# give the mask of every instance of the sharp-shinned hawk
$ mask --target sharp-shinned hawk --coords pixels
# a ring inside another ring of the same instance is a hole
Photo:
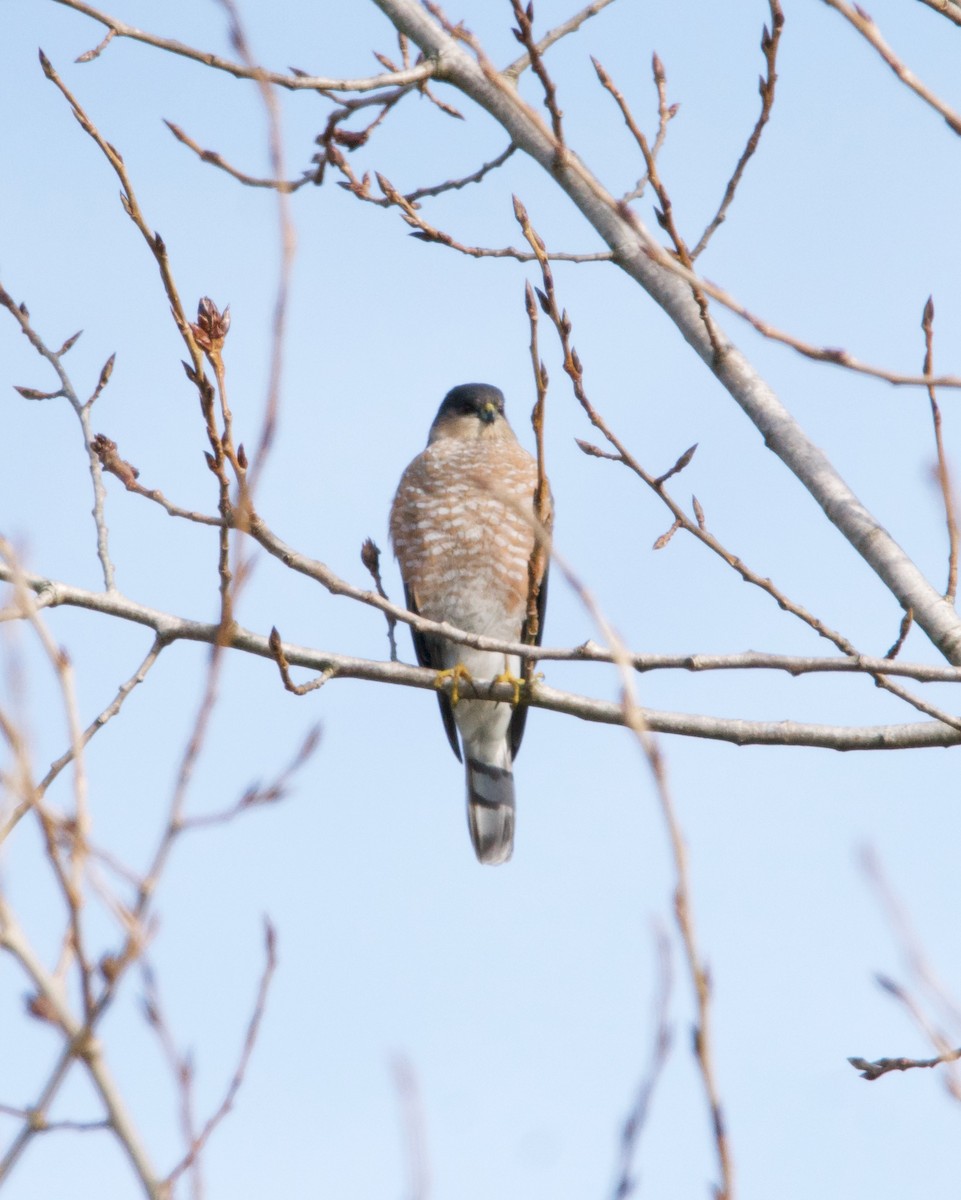
[[[537,483],[537,464],[518,442],[504,414],[504,396],[495,386],[471,383],[456,387],[447,394],[432,424],[426,449],[409,464],[401,479],[390,514],[390,534],[403,578],[408,609],[425,617],[474,633],[510,642],[540,640],[546,594],[546,554],[541,556],[543,578],[538,581],[536,635],[531,639],[528,619],[529,569],[535,544],[534,496]],[[468,823],[478,861],[489,864],[505,863],[513,849],[515,806],[512,765],[522,738],[527,706],[438,694],[441,712],[450,745],[466,767]],[[412,631],[418,662],[442,672],[462,668],[477,681],[521,674],[520,657],[480,650],[436,636]]]

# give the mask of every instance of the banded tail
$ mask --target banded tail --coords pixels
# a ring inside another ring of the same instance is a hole
[[[515,817],[515,793],[510,765],[503,767],[481,762],[468,757],[466,764],[468,823],[472,842],[479,862],[488,865],[496,865],[506,862],[512,855]]]

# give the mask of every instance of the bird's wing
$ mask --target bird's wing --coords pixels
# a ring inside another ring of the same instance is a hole
[[[420,665],[439,671],[445,666],[436,639],[420,632],[412,627],[411,633],[417,659]],[[452,705],[448,697],[442,692],[438,692],[437,697],[445,729],[451,746],[458,760],[462,759]],[[405,583],[405,597],[407,608],[415,614],[419,613],[416,597],[412,590]]]
[[[521,636],[521,641],[540,646],[542,640],[545,618],[549,570],[546,564],[541,578],[537,600],[537,635],[532,639],[530,635],[529,623],[526,617]],[[516,758],[523,735],[528,711],[527,703],[520,703],[515,707],[509,728],[509,737],[512,759]],[[525,676],[529,662],[525,661],[521,667],[521,674]]]

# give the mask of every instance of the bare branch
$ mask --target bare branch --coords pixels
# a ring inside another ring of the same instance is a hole
[[[430,1177],[424,1108],[413,1069],[407,1060],[398,1056],[392,1064],[395,1083],[399,1097],[408,1158],[409,1184],[406,1195],[408,1200],[428,1200]]]
[[[193,376],[192,380],[202,391],[209,387],[203,372],[203,356],[191,330],[172,273],[165,243],[160,235],[150,229],[140,208],[122,157],[112,145],[106,141],[70,91],[62,81],[46,55],[40,51],[40,62],[45,75],[58,89],[69,103],[78,122],[99,148],[117,175],[122,185],[121,200],[125,211],[141,234],[156,261],[175,322],[191,359]],[[72,7],[73,0],[57,0]],[[91,10],[88,15],[97,15]]]
[[[90,409],[109,379],[114,359],[112,355],[103,369],[95,390],[86,402],[81,402],[62,363],[62,359],[80,337],[78,333],[67,339],[58,351],[52,351],[32,327],[26,304],[17,305],[0,284],[0,305],[10,312],[33,347],[54,368],[61,386],[55,393],[31,393],[31,389],[18,388],[19,393],[29,399],[50,399],[61,396],[66,398],[76,414],[81,426],[93,489],[94,503],[92,512],[97,534],[97,548],[105,587],[109,590],[115,586],[115,572],[109,550],[109,535],[104,510],[105,494],[99,460],[95,451],[90,419]]]
[[[178,126],[165,118],[164,123],[179,142],[189,148],[203,161],[219,168],[246,186],[271,189],[288,194],[295,192],[308,183],[316,182],[317,171],[306,172],[301,179],[290,181],[271,178],[265,179],[252,176],[234,167],[216,151],[204,149]]]
[[[959,537],[954,496],[943,440],[941,414],[934,386],[928,386],[928,392],[932,416],[937,456],[936,472],[944,503],[949,545],[948,575],[945,598],[953,603],[957,593],[959,546]],[[924,375],[931,375],[933,370],[933,329],[934,311],[933,298],[929,297],[925,305],[922,318],[922,328],[925,338]]]
[[[96,733],[119,712],[128,695],[142,682],[164,648],[165,642],[158,636],[154,641],[149,652],[131,677],[122,684],[113,700],[85,729],[79,739],[80,746],[85,747]],[[74,759],[75,749],[72,745],[67,751],[51,764],[50,769],[34,790],[34,794],[19,803],[0,829],[0,845],[4,841],[18,821],[31,806],[35,795],[42,796],[64,768]]]
[[[770,117],[775,97],[777,52],[785,19],[779,0],[769,0],[771,16],[771,31],[764,27],[761,44],[766,63],[766,75],[761,78],[759,88],[762,101],[761,111],[743,152],[727,185],[719,208],[691,253],[692,259],[696,259],[707,245],[716,230],[724,222],[747,164],[756,151],[763,131]]]
[[[363,544],[361,551],[361,560],[373,579],[378,595],[384,600],[389,602],[389,598],[383,585],[380,570],[380,550],[371,538],[367,538]],[[397,618],[390,613],[386,613],[389,646],[391,661],[397,661],[398,655],[395,634]]]
[[[720,1181],[714,1188],[716,1200],[734,1200],[734,1170],[730,1142],[723,1114],[713,1050],[712,1021],[712,990],[710,976],[701,953],[695,929],[687,849],[668,782],[665,762],[648,711],[638,704],[628,652],[589,591],[554,550],[554,560],[612,648],[621,683],[621,708],[624,724],[634,736],[649,768],[671,849],[675,879],[674,896],[675,919],[684,950],[685,961],[694,993],[696,1017],[693,1033],[693,1051],[709,1113]]]
[[[429,197],[434,197],[453,190],[459,190],[468,185],[482,181],[487,174],[503,165],[516,151],[517,147],[511,144],[499,155],[485,163],[473,173],[455,180],[450,180],[438,185],[428,186],[415,189],[405,195],[405,199],[414,204],[421,199]],[[381,202],[386,208],[390,203],[385,197]]]
[[[824,658],[748,651],[734,654],[632,654],[631,661],[635,671],[682,670],[694,673],[722,670],[777,670],[796,676],[811,673],[884,673],[925,682],[961,682],[961,667],[901,662],[858,654]],[[538,647],[486,637],[432,621],[339,579],[323,563],[302,556],[264,529],[262,544],[288,565],[323,584],[333,594],[346,596],[376,608],[417,630],[480,649],[550,661],[614,663],[612,652],[590,641],[572,648]],[[137,603],[118,593],[116,598],[25,572],[22,577],[37,596],[37,608],[52,607],[63,604],[116,617],[149,627],[167,641],[182,640],[210,643],[217,626],[178,617]],[[321,670],[328,662],[361,663],[368,661],[299,648],[308,658],[290,657],[291,663]],[[268,648],[255,649],[239,634],[229,643],[235,648],[273,658]],[[0,564],[0,580],[11,581],[12,574]],[[19,609],[6,611],[6,620],[22,616]]]
[[[897,639],[884,656],[885,660],[894,660],[900,652],[905,642],[913,622],[913,612],[909,609],[904,615],[901,622]]]
[[[525,305],[531,330],[530,353],[535,383],[536,399],[531,415],[531,424],[535,436],[537,469],[533,509],[536,533],[541,529],[549,536],[553,527],[553,514],[550,489],[546,472],[544,432],[545,407],[549,380],[546,368],[540,357],[538,343],[538,316],[532,287],[528,281],[525,285]],[[523,634],[524,641],[534,645],[541,639],[542,588],[546,587],[549,549],[544,539],[535,535],[528,563],[527,574],[528,582],[526,612]],[[524,676],[530,683],[536,661],[526,655],[524,661]],[[533,235],[529,241],[535,253],[542,254],[544,250],[542,244]],[[526,236],[534,232],[522,221],[522,229]]]
[[[69,1045],[69,1058],[81,1061],[103,1103],[110,1126],[116,1134],[150,1200],[166,1200],[166,1191],[151,1163],[121,1098],[115,1083],[104,1061],[101,1048],[93,1033],[91,1019],[83,1025],[74,1018],[68,1007],[59,982],[50,974],[35,955],[12,910],[0,893],[0,947],[8,951],[29,975]],[[8,1156],[0,1166],[0,1181],[3,1177],[3,1168],[9,1169]]]
[[[961,115],[942,101],[905,65],[883,39],[874,20],[864,9],[857,5],[852,6],[843,0],[823,0],[827,5],[841,14],[875,49],[901,82],[941,115],[954,133],[961,135]]]
[[[666,139],[668,124],[678,114],[679,104],[669,105],[667,99],[666,74],[662,61],[655,52],[652,57],[652,72],[658,96],[658,128],[654,143],[650,151],[651,158],[656,164],[660,152]],[[633,189],[621,198],[621,204],[641,198],[650,178],[646,170]]]
[[[645,1127],[652,1099],[670,1053],[673,1039],[668,1018],[672,984],[670,944],[664,931],[659,929],[656,938],[658,954],[658,988],[654,1003],[653,1026],[655,1030],[648,1067],[622,1132],[618,1176],[612,1195],[614,1200],[625,1200],[635,1192],[637,1183],[634,1173],[634,1165],[641,1135]]]
[[[800,723],[789,721],[765,722],[645,710],[645,722],[652,731],[746,744],[794,745],[845,750],[874,750],[951,746],[961,743],[961,732],[939,721],[906,724],[854,727]],[[219,623],[201,623],[151,609],[116,593],[95,593],[36,576],[24,575],[28,587],[47,597],[47,605],[69,604],[147,626],[170,642],[183,640],[223,646],[275,660],[268,638],[234,624],[225,641]],[[354,658],[332,652],[285,644],[283,650],[287,663],[321,672],[331,670],[339,678],[351,678],[436,691],[436,671],[404,664]],[[536,680],[525,694],[525,704],[595,722],[618,725],[625,723],[621,705],[556,690]],[[480,637],[441,623],[429,622],[401,609],[394,609],[399,618],[412,626],[459,643],[542,659],[567,657],[573,660],[595,657],[589,649],[557,652]],[[510,702],[515,698],[513,684],[477,680],[474,693],[479,697]],[[690,668],[695,660],[685,655],[676,662]],[[368,593],[377,607],[386,607],[375,593]],[[595,661],[617,661],[611,653]],[[6,569],[0,566],[0,579],[8,577]]]
[[[942,15],[957,25],[961,27],[961,4],[956,3],[956,0],[921,0],[921,2]]]
[[[781,608],[791,612],[848,655],[857,656],[856,648],[839,633],[833,631],[799,605],[792,602],[768,579],[751,570],[729,552],[706,529],[702,513],[698,513],[696,525],[664,490],[663,482],[688,464],[696,448],[692,447],[681,456],[670,470],[655,479],[636,461],[623,444],[609,429],[588,398],[584,385],[582,366],[578,355],[571,342],[572,324],[566,311],[561,311],[557,303],[552,273],[543,250],[543,243],[531,227],[524,206],[514,197],[515,213],[530,244],[538,255],[545,289],[539,293],[542,307],[553,323],[562,347],[564,368],[570,379],[577,399],[594,426],[599,429],[617,452],[615,458],[636,473],[668,506],[675,518],[673,526],[655,542],[654,549],[663,549],[678,528],[683,528],[718,554],[747,581],[754,584],[776,599]],[[920,711],[946,724],[961,729],[961,718],[935,708],[897,684],[893,683],[881,672],[873,676],[877,685],[898,696]],[[702,309],[703,320],[710,321],[706,311]],[[602,80],[606,77],[595,61]],[[587,452],[598,457],[595,447]]]
[[[672,258],[643,227],[633,213],[617,203],[575,154],[557,171],[554,138],[532,110],[520,100],[511,84],[485,67],[435,16],[413,0],[374,0],[399,30],[413,40],[427,56],[443,62],[443,77],[473,99],[499,122],[513,141],[552,176],[612,250],[619,265],[646,290],[669,315],[690,344],[759,429],[768,445],[800,480],[836,526],[894,593],[903,609],[913,608],[916,621],[949,661],[961,661],[961,618],[853,493],[822,452],[809,439],[763,379],[734,346],[726,342],[721,356],[707,335],[700,312],[690,293],[691,281],[703,287],[707,294],[717,295]]]
[[[287,798],[294,777],[315,752],[320,742],[321,729],[318,724],[310,728],[292,759],[272,781],[266,784],[256,783],[247,788],[241,797],[231,806],[223,810],[184,818],[181,824],[182,831],[192,831],[227,824],[253,809],[275,804]]]
[[[285,689],[295,695],[302,696],[325,686],[327,682],[337,674],[337,668],[333,666],[326,666],[318,677],[306,684],[300,685],[294,683],[289,672],[290,664],[287,658],[281,636],[276,627],[272,627],[268,640],[268,645],[272,656],[277,664]],[[396,662],[396,657],[391,660]]]
[[[264,934],[266,959],[252,1013],[248,1025],[238,1062],[222,1100],[217,1109],[205,1123],[184,1158],[170,1173],[164,1183],[170,1190],[181,1175],[194,1164],[209,1139],[232,1109],[245,1077],[257,1040],[265,1011],[271,983],[277,967],[276,944],[276,933],[271,923],[267,919]]]
[[[551,46],[569,34],[578,30],[582,24],[606,7],[613,0],[595,0],[566,21],[552,29],[537,42],[535,47],[538,55],[542,56]],[[515,79],[530,66],[532,61],[529,50],[505,68],[502,73],[506,78]]]
[[[400,209],[402,219],[416,231],[412,235],[420,240],[442,245],[472,258],[508,258],[520,262],[537,261],[537,254],[512,247],[492,248],[465,245],[431,224],[421,215],[409,197],[399,192],[387,178],[378,172],[376,178],[383,193],[382,197],[371,196],[369,179],[358,180],[348,168],[346,162],[338,162],[338,166],[347,177],[346,188],[359,199],[385,207],[394,206]],[[579,253],[561,252],[549,252],[547,256],[551,261],[565,261],[579,263],[612,261],[612,252]]]
[[[883,1058],[871,1061],[855,1056],[849,1057],[847,1061],[861,1073],[861,1078],[871,1081],[893,1071],[904,1071],[916,1068],[932,1068],[947,1062],[952,1062],[961,1059],[961,1048],[928,1059],[894,1058]]]
[[[413,86],[430,78],[434,74],[435,66],[429,60],[404,70],[361,79],[319,77],[300,72],[286,74],[267,71],[261,68],[231,61],[206,51],[198,50],[173,39],[158,36],[129,25],[79,0],[56,0],[56,2],[85,15],[105,26],[113,36],[131,39],[200,63],[204,66],[225,72],[237,78],[262,80],[288,90],[364,92],[392,86]],[[105,38],[96,50],[80,57],[79,61],[89,61],[104,49],[110,38]]]
[[[560,163],[565,150],[565,141],[562,122],[562,114],[557,101],[556,87],[542,59],[539,45],[535,41],[533,35],[533,4],[524,5],[523,0],[511,0],[513,15],[518,24],[512,31],[515,37],[525,48],[531,69],[540,82],[544,92],[544,104],[550,116],[553,134],[556,144],[557,161]]]

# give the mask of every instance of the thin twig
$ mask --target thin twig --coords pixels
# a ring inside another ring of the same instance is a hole
[[[314,753],[320,742],[320,725],[314,725],[308,731],[292,759],[270,783],[251,785],[234,804],[224,810],[186,817],[181,824],[182,831],[205,829],[230,823],[238,817],[254,809],[277,803],[287,798],[291,784],[296,775]]]
[[[367,78],[334,78],[315,76],[302,72],[287,74],[266,71],[261,68],[231,61],[206,51],[193,48],[174,39],[161,37],[129,25],[79,0],[56,0],[62,5],[87,16],[108,28],[116,37],[132,39],[170,53],[190,59],[210,68],[225,72],[240,79],[261,79],[289,90],[363,92],[376,90],[390,86],[413,86],[430,78],[435,72],[435,64],[427,61],[399,72],[391,72]],[[77,61],[91,61],[87,54]],[[104,48],[106,40],[97,47],[98,52]]]
[[[883,657],[887,661],[892,661],[897,657],[904,645],[913,623],[913,611],[909,609],[905,613],[900,624],[898,635],[895,641]]]
[[[553,524],[550,490],[546,473],[544,435],[544,420],[548,383],[548,373],[539,353],[537,333],[538,322],[537,309],[531,285],[528,281],[525,285],[525,305],[531,330],[530,353],[535,382],[536,400],[531,415],[531,422],[535,437],[537,470],[533,509],[536,522],[550,534]],[[541,592],[546,583],[548,556],[546,547],[540,538],[535,537],[528,563],[527,609],[524,631],[526,641],[536,645],[542,633],[540,626]],[[534,660],[527,656],[524,669],[525,677],[530,681],[535,665]]]
[[[422,198],[435,197],[450,191],[459,190],[468,185],[482,181],[487,174],[503,165],[515,152],[518,148],[512,142],[502,153],[491,160],[482,164],[480,168],[468,175],[457,179],[448,180],[441,184],[422,187],[405,194],[405,199],[413,205]],[[385,197],[380,203],[387,207],[390,203]]]
[[[515,37],[525,48],[531,69],[541,84],[544,94],[544,105],[551,117],[551,126],[555,143],[555,165],[558,169],[564,162],[566,149],[562,120],[562,113],[557,100],[556,86],[547,69],[542,57],[540,47],[533,37],[533,4],[524,5],[523,0],[511,0],[512,10],[518,26],[511,30]]]
[[[193,151],[202,161],[213,165],[231,176],[243,185],[258,188],[272,189],[287,194],[295,192],[308,183],[316,182],[317,171],[313,170],[305,173],[299,180],[279,180],[275,178],[263,178],[252,176],[234,167],[218,152],[203,148],[180,127],[171,121],[164,119],[164,123],[179,142]]]
[[[280,634],[276,627],[272,627],[268,640],[268,645],[272,656],[277,664],[285,689],[295,695],[303,696],[323,687],[338,673],[337,667],[329,664],[325,665],[318,677],[305,684],[299,685],[294,682],[290,675],[290,666]]]
[[[60,388],[52,393],[43,393],[21,387],[16,389],[25,399],[51,399],[61,396],[67,399],[80,422],[93,489],[94,504],[92,512],[96,528],[98,554],[105,587],[109,590],[115,586],[115,569],[110,557],[108,529],[104,512],[105,493],[99,460],[93,447],[94,439],[91,428],[91,408],[109,380],[115,357],[110,357],[102,369],[95,390],[84,403],[80,400],[61,361],[80,336],[79,332],[67,339],[58,351],[52,351],[32,327],[26,304],[17,305],[9,294],[0,285],[0,304],[10,312],[33,347],[53,368],[59,378]]]
[[[400,1102],[407,1153],[409,1181],[405,1200],[427,1200],[430,1189],[430,1174],[424,1108],[414,1071],[407,1060],[398,1056],[393,1061],[393,1075]]]
[[[288,196],[281,189],[277,198],[277,232],[279,259],[273,312],[271,350],[266,400],[261,428],[251,461],[249,477],[240,480],[243,493],[252,499],[274,440],[279,413],[291,275],[296,249],[296,239]],[[255,65],[234,0],[220,0],[229,18],[231,39],[236,50],[247,64],[258,84],[267,118],[269,160],[276,180],[283,180],[285,173],[285,156],[279,105],[269,77]]]
[[[30,785],[21,805],[36,814],[44,842],[46,857],[61,893],[68,921],[68,932],[64,940],[64,961],[76,961],[79,990],[83,1001],[85,1022],[89,1023],[93,1008],[92,968],[82,916],[84,884],[90,819],[87,792],[87,780],[72,664],[65,650],[58,646],[33,603],[33,596],[10,544],[0,536],[0,561],[5,563],[14,584],[17,602],[33,630],[56,677],[65,714],[73,764],[73,809],[69,823],[58,823],[46,807],[43,795],[36,786]],[[58,839],[65,835],[67,851],[65,862]]]
[[[117,151],[102,135],[61,79],[46,55],[40,50],[40,62],[45,75],[58,88],[70,105],[78,122],[99,148],[118,177],[122,185],[121,201],[125,211],[141,234],[156,261],[175,322],[190,357],[193,371],[209,387],[203,372],[203,356],[193,335],[173,277],[165,244],[161,236],[150,229],[142,212],[123,160]],[[73,0],[57,0],[71,7],[77,7]],[[83,5],[78,11],[87,11]],[[88,15],[97,15],[91,10]]]
[[[959,535],[953,489],[942,434],[942,420],[934,386],[930,384],[928,388],[937,455],[937,478],[942,492],[949,545],[948,577],[945,597],[953,604],[957,593],[959,546]],[[929,297],[923,310],[922,327],[925,339],[924,374],[930,376],[933,371],[933,329],[934,311],[933,298]]]
[[[535,47],[538,55],[542,56],[556,42],[579,29],[582,24],[605,8],[613,0],[595,0],[566,21],[552,29],[537,42]],[[516,80],[524,70],[531,66],[532,60],[531,55],[528,50],[503,70],[502,75],[507,78]]]
[[[671,849],[674,871],[674,914],[694,995],[697,1016],[694,1028],[693,1049],[710,1118],[719,1179],[715,1189],[715,1200],[734,1200],[734,1169],[730,1143],[722,1108],[713,1049],[712,1026],[712,993],[710,975],[701,953],[695,928],[687,849],[669,786],[665,761],[647,712],[638,704],[628,655],[615,630],[604,616],[590,592],[553,550],[555,562],[612,649],[621,684],[621,707],[624,724],[634,735],[649,768]]]
[[[390,601],[383,584],[380,569],[380,550],[371,538],[367,538],[361,548],[361,560],[373,579],[378,594],[382,599]],[[390,613],[386,613],[389,648],[391,661],[398,661],[398,654],[395,633],[397,618]]]
[[[761,42],[761,48],[765,58],[766,75],[761,77],[759,87],[762,103],[758,119],[725,190],[720,206],[691,253],[691,258],[696,259],[704,249],[719,226],[724,222],[747,164],[757,150],[762,133],[770,117],[775,97],[777,52],[785,19],[779,0],[769,0],[771,19],[771,30],[764,26]]]
[[[909,973],[926,993],[930,1002],[942,1009],[948,1022],[956,1028],[961,1022],[961,1013],[926,961],[920,941],[873,852],[868,848],[862,852],[862,865],[882,905]],[[945,1034],[926,1013],[919,1002],[901,985],[888,976],[877,974],[876,981],[882,989],[900,1003],[937,1052],[935,1057],[921,1059],[902,1057],[886,1057],[872,1061],[854,1055],[847,1060],[867,1080],[874,1080],[892,1071],[902,1071],[915,1068],[932,1068],[942,1064],[952,1064],[961,1058],[961,1049],[956,1049]],[[961,1101],[961,1083],[955,1070],[950,1069],[942,1075],[947,1089],[956,1100]]]
[[[885,873],[877,854],[867,846],[861,853],[861,865],[883,911],[908,975],[922,988],[930,1002],[941,1010],[942,1019],[948,1024],[961,1027],[961,1008],[950,996],[947,988],[928,960],[919,935],[911,920],[907,910]],[[936,1045],[939,1052],[945,1051],[946,1045]]]
[[[961,4],[956,3],[956,0],[921,0],[922,3],[944,16],[955,24],[961,27]]]
[[[265,920],[264,938],[266,959],[253,1009],[237,1064],[220,1105],[208,1119],[193,1142],[187,1154],[174,1168],[167,1177],[165,1183],[170,1190],[183,1173],[192,1166],[210,1138],[232,1109],[244,1080],[258,1037],[266,1006],[269,991],[277,966],[276,943],[276,932],[269,920]]]
[[[370,194],[369,178],[357,179],[345,161],[336,163],[346,177],[345,188],[359,199],[382,206],[399,207],[403,220],[416,231],[411,235],[420,240],[445,246],[468,257],[479,258],[506,258],[521,262],[537,261],[537,255],[531,251],[523,251],[514,247],[494,248],[466,245],[428,222],[419,212],[408,196],[402,193],[381,173],[376,173],[376,179],[383,193],[380,198]],[[612,261],[613,254],[609,251],[591,253],[549,252],[547,257],[552,261],[580,263]]]
[[[150,1200],[167,1200],[165,1187],[159,1179],[125,1107],[115,1082],[104,1061],[101,1047],[93,1034],[93,1023],[100,1013],[96,1012],[84,1023],[78,1022],[70,1012],[58,981],[48,973],[33,951],[7,901],[0,893],[0,946],[12,954],[32,980],[69,1045],[70,1060],[77,1059],[82,1063],[104,1106],[109,1122]],[[10,1151],[0,1167],[0,1180],[5,1167],[9,1171]],[[66,1068],[56,1074],[59,1082]]]
[[[178,1048],[162,1007],[158,984],[153,970],[147,963],[141,962],[141,973],[144,987],[143,1008],[146,1021],[156,1035],[176,1085],[182,1138],[185,1146],[190,1147],[195,1145],[197,1136],[194,1112],[194,1099],[193,1092],[194,1074],[192,1058],[189,1054],[182,1054]],[[200,1160],[198,1155],[191,1164],[191,1191],[193,1200],[203,1200],[203,1185]]]
[[[679,109],[679,104],[668,105],[665,67],[656,51],[652,56],[652,73],[658,97],[658,130],[650,152],[652,160],[656,163],[660,152],[666,139],[668,124],[676,116]],[[649,180],[649,174],[646,170],[632,190],[624,195],[621,199],[622,204],[641,198]]]
[[[694,522],[664,489],[664,480],[688,464],[695,447],[685,452],[670,470],[660,477],[654,477],[641,466],[609,428],[589,400],[584,385],[582,364],[571,340],[572,325],[567,313],[558,308],[552,273],[546,255],[541,252],[539,259],[545,290],[539,293],[543,309],[554,324],[563,353],[563,367],[571,381],[575,396],[594,426],[599,429],[617,453],[615,457],[653,489],[673,514],[675,522],[715,552],[747,581],[774,597],[781,608],[791,612],[849,656],[859,657],[851,642],[790,600],[767,578],[750,569],[730,552],[707,530],[702,511],[697,507]],[[932,705],[891,680],[882,672],[873,675],[876,684],[934,719],[961,730],[961,718]],[[533,249],[542,250],[542,242],[531,226],[525,209],[515,196],[515,213]],[[596,457],[596,449],[581,442],[581,449]],[[601,68],[595,63],[602,81],[606,78]],[[710,322],[710,316],[702,309],[705,321]]]
[[[861,1073],[861,1078],[871,1081],[893,1071],[904,1071],[915,1068],[932,1068],[947,1062],[953,1062],[961,1059],[961,1047],[929,1059],[893,1058],[883,1058],[871,1061],[855,1056],[849,1057],[847,1061]]]
[[[612,1194],[614,1200],[625,1200],[636,1191],[635,1165],[641,1136],[645,1127],[654,1093],[666,1065],[672,1047],[672,1035],[668,1017],[672,985],[672,974],[670,944],[664,931],[659,928],[656,932],[659,984],[653,1007],[653,1022],[655,1030],[648,1068],[637,1092],[634,1103],[622,1131],[617,1181]]]
[[[115,697],[84,730],[80,737],[80,746],[85,747],[96,733],[119,712],[127,697],[144,679],[166,644],[159,635],[154,640],[150,650],[133,675],[120,686]],[[35,787],[35,795],[42,796],[64,768],[74,759],[75,747],[71,745],[51,766],[44,777]],[[23,800],[18,804],[0,829],[0,843],[1,845],[17,823],[33,803],[33,796],[28,800]]]
[[[647,170],[647,177],[657,196],[661,207],[654,210],[657,221],[670,237],[681,266],[693,275],[693,260],[689,249],[674,220],[673,206],[665,185],[660,177],[655,159],[645,135],[636,122],[626,99],[598,60],[592,56],[592,62],[602,86],[611,94],[618,106],[626,124],[641,151]],[[699,285],[693,284],[692,292],[699,309],[705,330],[713,348],[716,362],[722,357],[725,344],[715,323],[710,315],[706,298]],[[630,216],[631,210],[623,203],[622,210]]]
[[[80,1132],[87,1132],[109,1130],[110,1124],[104,1120],[88,1121],[64,1119],[60,1120],[48,1120],[43,1113],[33,1109],[24,1109],[11,1105],[0,1103],[0,1114],[13,1117],[25,1122],[32,1122],[36,1124],[39,1132],[55,1132],[59,1131]]]
[[[859,5],[851,5],[842,0],[823,0],[827,5],[841,14],[874,48],[900,81],[942,116],[953,132],[961,136],[961,115],[936,96],[899,58],[883,39],[873,18]]]

